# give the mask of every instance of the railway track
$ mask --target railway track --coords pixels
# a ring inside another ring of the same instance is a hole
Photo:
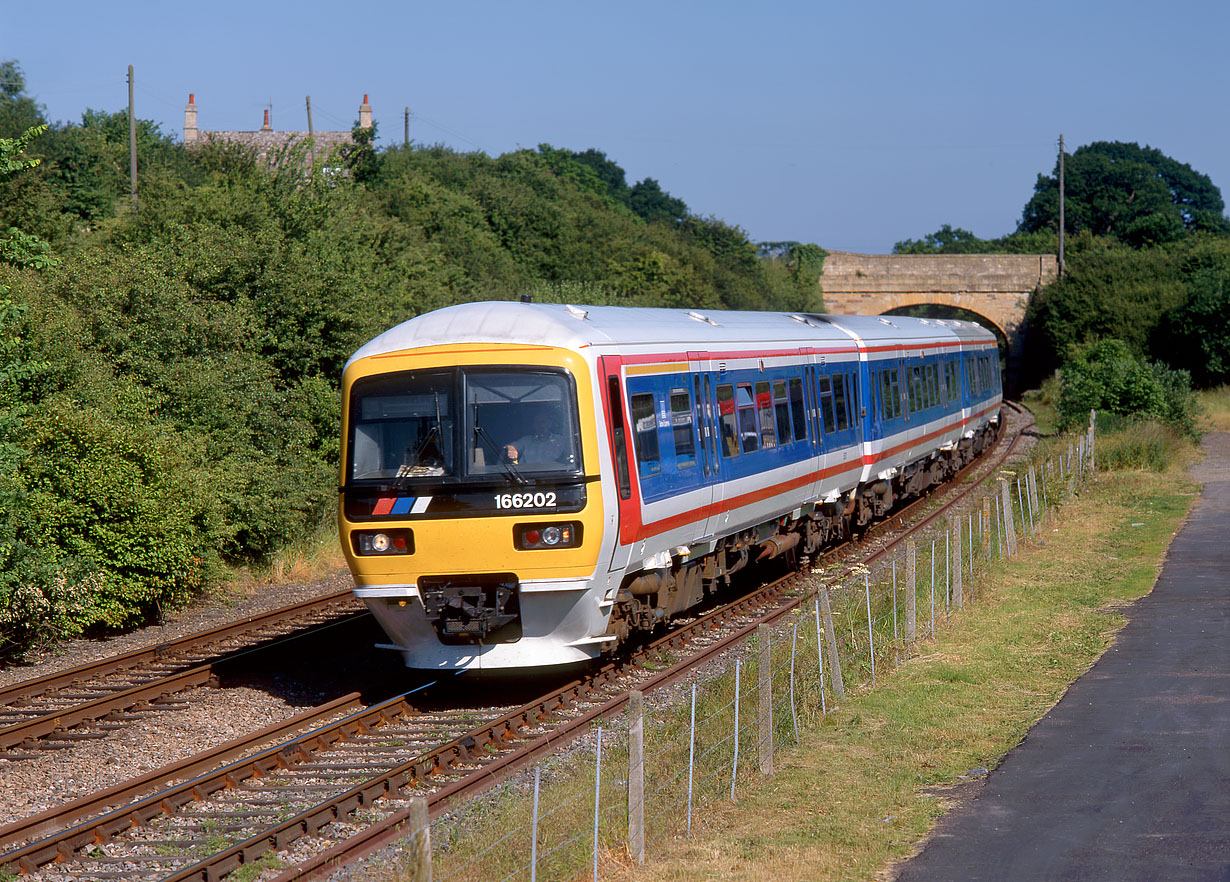
[[[810,596],[807,574],[792,574],[699,616],[622,658],[517,707],[489,703],[462,708],[446,701],[456,681],[434,682],[367,708],[356,694],[348,695],[266,730],[111,789],[0,828],[0,872],[36,874],[46,879],[159,878],[169,880],[216,880],[273,852],[290,850],[295,865],[279,879],[307,878],[368,853],[397,836],[412,795],[426,795],[432,818],[588,731],[591,723],[621,711],[631,687],[648,692],[668,684],[738,644],[760,625],[780,619]],[[867,531],[862,544],[834,549],[824,562],[837,570],[883,557],[910,532],[941,516],[1002,464],[1020,440],[1022,425],[937,493],[923,497]],[[667,670],[650,671],[646,660],[671,659]],[[445,705],[433,707],[435,693],[446,696]]]
[[[12,685],[0,690],[0,758],[25,759],[36,745],[42,750],[69,746],[83,739],[99,738],[145,714],[158,711],[169,697],[192,688],[216,682],[215,666],[249,648],[297,632],[330,624],[362,610],[349,589],[237,621],[226,625]],[[86,732],[70,731],[83,724],[106,721]]]

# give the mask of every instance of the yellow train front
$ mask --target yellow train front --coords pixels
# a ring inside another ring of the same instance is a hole
[[[502,669],[565,664],[589,660],[615,639],[603,637],[612,604],[593,585],[603,532],[603,505],[591,367],[573,347],[512,342],[454,342],[475,337],[476,311],[462,308],[431,314],[392,329],[356,353],[344,370],[339,529],[358,595],[366,602],[408,667],[427,669]]]

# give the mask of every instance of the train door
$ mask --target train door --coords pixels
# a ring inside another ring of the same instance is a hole
[[[634,462],[630,425],[624,386],[622,359],[618,356],[604,356],[599,359],[606,432],[615,473],[617,504],[615,511],[616,523],[608,526],[614,526],[615,540],[609,567],[612,572],[626,569],[629,563],[633,545],[641,523],[639,490],[636,471],[630,464]]]
[[[712,535],[711,519],[714,507],[716,489],[721,483],[721,465],[718,453],[717,425],[714,418],[709,352],[689,351],[688,356],[691,381],[690,387],[697,431],[699,452],[698,461],[702,479],[701,490],[696,494],[697,502],[694,510],[697,516],[692,537],[693,541]]]

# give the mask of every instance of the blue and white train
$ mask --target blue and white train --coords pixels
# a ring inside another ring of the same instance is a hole
[[[996,339],[971,322],[894,317],[676,310],[488,302],[452,306],[395,326],[357,351],[344,370],[339,529],[356,588],[410,668],[488,671],[585,662],[611,650],[632,633],[652,629],[695,605],[753,560],[785,554],[810,555],[944,478],[977,455],[997,432],[1002,394]]]

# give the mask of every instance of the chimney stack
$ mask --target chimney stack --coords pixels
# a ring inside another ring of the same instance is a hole
[[[183,139],[185,144],[198,142],[199,138],[199,131],[197,125],[197,110],[194,100],[194,93],[190,93],[189,100],[185,108],[185,119],[183,133]]]
[[[269,118],[270,112],[267,108],[264,112],[264,122],[262,127],[259,131],[272,131]]]
[[[368,94],[364,94],[363,102],[359,110],[359,128],[367,129],[372,128],[372,109],[368,101]]]

